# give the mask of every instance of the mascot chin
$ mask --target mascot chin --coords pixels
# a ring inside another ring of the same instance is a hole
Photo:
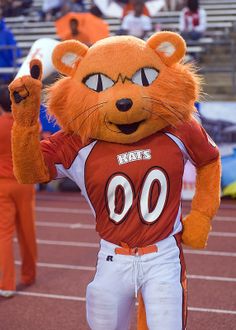
[[[211,221],[219,206],[220,194],[220,162],[218,149],[195,118],[195,101],[199,98],[200,80],[192,67],[182,63],[186,48],[184,40],[177,34],[169,32],[158,32],[145,41],[131,36],[117,36],[101,40],[89,48],[80,42],[71,40],[57,44],[52,57],[54,65],[63,76],[47,90],[47,105],[49,114],[55,117],[62,129],[48,139],[39,142],[39,126],[38,122],[42,84],[40,78],[42,70],[39,60],[31,61],[31,75],[19,78],[10,85],[14,122],[12,142],[15,175],[20,183],[41,183],[60,178],[69,177],[78,185],[95,215],[97,231],[101,239],[101,246],[98,255],[97,269],[94,279],[87,287],[86,299],[88,324],[92,330],[128,330],[135,301],[139,295],[138,329],[183,330],[186,324],[186,274],[182,243],[194,248],[205,248],[211,226]],[[187,160],[191,160],[197,170],[196,188],[189,214],[183,220],[181,212],[181,194],[184,165]]]

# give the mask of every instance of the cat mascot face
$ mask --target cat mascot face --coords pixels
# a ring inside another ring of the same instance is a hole
[[[195,109],[194,104],[198,97],[200,81],[191,66],[182,63],[186,48],[184,40],[177,34],[169,32],[161,32],[153,35],[146,42],[130,36],[118,36],[101,40],[89,48],[77,41],[66,41],[59,44],[53,52],[53,62],[57,70],[64,76],[48,88],[48,111],[63,129],[54,135],[47,141],[38,142],[38,114],[40,103],[41,85],[40,78],[40,63],[32,62],[31,75],[17,79],[10,86],[12,105],[15,122],[13,127],[12,144],[15,175],[20,182],[27,183],[46,182],[59,177],[68,176],[77,182],[95,211],[99,236],[109,244],[121,246],[115,251],[125,254],[156,252],[156,243],[178,235],[178,249],[181,249],[180,241],[194,248],[201,248],[205,247],[211,226],[211,220],[219,206],[220,184],[220,166],[218,150],[194,116]],[[196,189],[190,212],[182,222],[180,205],[183,170],[186,159],[190,159],[197,169]],[[172,300],[164,296],[156,309],[168,308],[163,312],[165,324],[157,322],[161,329],[171,328],[178,329],[182,328],[182,311],[178,306],[186,305],[181,290],[185,290],[186,273],[182,271],[176,275],[176,284],[181,277],[182,285],[178,303],[173,307],[165,306],[161,302]],[[111,306],[105,299],[106,288],[117,287],[114,283],[109,286],[110,280],[117,274],[113,273],[109,278],[107,287],[105,279],[98,283],[98,287],[105,283],[105,289],[88,294],[87,306],[90,324],[95,322],[94,316],[99,315],[101,306]],[[127,329],[124,325],[114,323],[113,314],[118,311],[114,309],[112,313],[101,310],[103,319],[90,328],[97,329]],[[146,329],[145,315],[141,299],[140,307],[139,329]],[[149,328],[156,328],[156,321],[151,318],[159,313],[146,312]],[[117,161],[119,157],[125,158],[124,163]],[[105,272],[99,267],[106,279],[108,267]],[[127,300],[120,310],[126,310]],[[179,250],[175,254],[179,262]],[[144,300],[153,298],[144,295]],[[93,288],[94,282],[89,288],[89,293]],[[118,288],[112,299],[118,295]],[[169,262],[164,265],[169,269]],[[103,265],[107,265],[105,259]]]
[[[153,35],[147,42],[130,36],[111,37],[100,41],[90,48],[76,41],[68,41],[57,46],[53,56],[54,65],[60,72],[68,76],[58,81],[50,90],[48,106],[50,113],[54,115],[61,126],[65,131],[79,134],[84,142],[91,138],[119,143],[129,143],[136,142],[154,133],[168,125],[175,125],[180,122],[189,120],[194,110],[194,103],[199,94],[198,80],[189,67],[180,63],[185,54],[185,43],[179,35],[169,32],[163,32]]]

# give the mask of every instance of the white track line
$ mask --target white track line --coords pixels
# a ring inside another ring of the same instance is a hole
[[[91,210],[86,208],[67,208],[55,207],[51,207],[37,206],[36,205],[35,210],[40,212],[57,213],[75,214],[87,214],[92,215],[92,211]]]
[[[74,265],[60,264],[46,263],[38,262],[37,265],[37,267],[48,268],[56,269],[73,270],[86,271],[90,271],[94,272],[96,269],[96,267],[82,266]],[[23,265],[22,264],[21,261],[15,261],[15,264],[19,266]]]
[[[228,222],[236,222],[236,215],[232,217],[226,216],[215,216],[213,220],[213,221]]]
[[[38,194],[36,195],[36,199],[39,201],[62,201],[75,202],[82,201],[86,203],[86,201],[84,197],[80,194],[79,193],[75,196],[69,195],[71,196],[66,196],[66,194],[61,193],[61,195],[58,195],[54,196],[53,193],[49,193],[49,194],[42,195]],[[230,204],[225,204],[221,203],[220,209],[236,209],[236,202],[234,201]],[[183,207],[187,207],[191,205],[191,201],[183,201]]]
[[[56,299],[64,300],[77,301],[84,302],[86,301],[85,297],[68,296],[62,295],[50,294],[34,292],[18,291],[17,292],[18,296],[19,295],[35,297],[45,298]]]
[[[236,257],[236,253],[232,252],[215,251],[210,251],[194,250],[184,249],[184,253],[187,254],[204,255],[215,256],[220,257],[218,256],[225,257]]]
[[[92,211],[90,209],[86,208],[69,208],[55,207],[37,206],[35,208],[37,212],[59,213],[74,214],[88,214],[92,215]],[[236,216],[228,217],[230,216],[216,216],[214,219],[214,220],[219,221],[230,221],[235,222],[236,220]]]
[[[223,237],[230,237],[228,238],[232,237],[236,237],[236,233],[222,232],[212,232],[211,231],[210,236]]]
[[[79,242],[63,241],[47,240],[37,239],[37,244],[46,245],[66,246],[77,247],[94,248],[98,249],[100,245],[99,243]],[[232,252],[215,251],[211,251],[195,250],[184,249],[184,253],[187,254],[206,255],[217,256],[232,257],[236,257],[236,253]],[[17,242],[17,240],[18,239],[14,238],[14,242]]]
[[[76,223],[71,224],[67,223],[50,222],[44,221],[36,221],[36,226],[43,227],[61,228],[74,229],[95,229],[95,225],[86,224]]]
[[[84,224],[78,223],[71,224],[65,223],[50,222],[42,221],[37,221],[36,224],[36,226],[43,227],[60,228],[71,229],[89,229],[93,230],[95,229],[95,225]],[[211,232],[210,234],[211,236],[224,237],[236,237],[236,233],[222,232]]]
[[[187,278],[190,279],[204,280],[209,281],[214,281],[231,282],[236,282],[236,278],[224,277],[212,276],[196,275],[187,275]]]
[[[75,265],[59,264],[48,263],[38,262],[36,267],[43,268],[61,269],[68,270],[88,271],[94,272],[96,269],[96,267],[82,266]],[[236,278],[224,277],[215,276],[195,275],[187,275],[187,278],[195,280],[203,280],[212,281],[231,282],[236,282]],[[21,266],[22,265],[21,261],[15,261],[15,263],[17,266]]]
[[[36,224],[36,226],[43,227],[62,228],[71,229],[89,229],[93,230],[95,229],[95,225],[86,224],[76,223],[72,224],[64,223],[53,222],[41,221],[37,221]],[[228,237],[236,237],[236,233],[222,232],[211,232],[210,234],[211,236]]]
[[[229,310],[213,309],[204,308],[194,307],[188,307],[188,311],[195,312],[203,312],[212,313],[225,314],[236,315],[236,311]]]
[[[50,294],[35,292],[18,291],[17,293],[18,295],[35,297],[44,298],[54,299],[65,300],[74,301],[85,302],[87,298],[83,297],[71,296],[62,295]],[[226,314],[235,315],[236,313],[236,311],[228,310],[214,309],[204,308],[192,307],[188,307],[188,310],[192,312],[204,312],[211,313]]]
[[[95,248],[99,248],[100,244],[98,243],[79,242],[62,241],[46,240],[37,239],[37,243],[39,244],[46,245],[52,245],[67,246],[78,247]]]

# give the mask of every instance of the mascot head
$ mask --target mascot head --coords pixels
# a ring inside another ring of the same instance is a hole
[[[79,134],[84,144],[90,139],[96,139],[119,143],[131,143],[136,142],[170,125],[176,125],[181,122],[189,120],[194,110],[194,103],[198,97],[199,91],[199,79],[190,66],[181,63],[186,51],[185,41],[177,34],[170,32],[160,32],[155,34],[146,41],[130,36],[119,36],[106,38],[96,43],[90,48],[77,41],[71,40],[60,43],[53,52],[53,62],[58,71],[67,76],[57,81],[48,91],[48,105],[49,113],[54,116],[65,132]]]

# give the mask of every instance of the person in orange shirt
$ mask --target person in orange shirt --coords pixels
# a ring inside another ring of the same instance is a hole
[[[80,24],[79,20],[76,18],[71,18],[69,22],[70,32],[62,39],[65,40],[74,39],[84,43],[88,45],[88,46],[90,45],[88,42],[88,35],[84,33],[84,32],[80,30],[79,24]]]
[[[135,0],[131,0],[124,6],[123,13],[123,18],[131,12],[133,12],[135,7],[137,3],[140,3],[140,1]],[[148,16],[150,16],[150,14],[147,7],[145,5],[144,1],[142,1],[143,5],[142,14]]]
[[[0,296],[5,297],[12,297],[16,289],[16,280],[14,262],[14,255],[13,240],[14,232],[16,231],[19,244],[22,261],[21,274],[21,283],[27,286],[34,283],[36,275],[36,266],[37,252],[34,217],[35,193],[34,185],[30,184],[19,184],[16,180],[13,173],[13,167],[11,151],[11,131],[13,123],[13,117],[11,113],[11,107],[8,88],[4,87],[0,89],[0,107],[3,110],[0,116],[0,215]]]

